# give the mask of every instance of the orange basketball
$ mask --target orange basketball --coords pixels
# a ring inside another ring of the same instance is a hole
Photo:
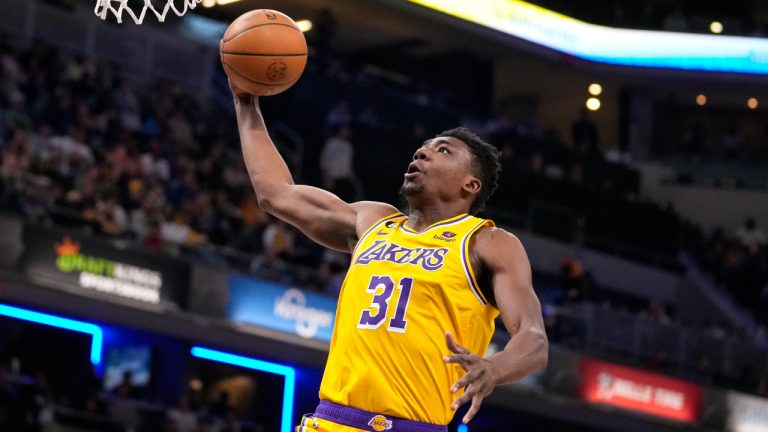
[[[297,82],[304,70],[307,59],[307,44],[302,32],[291,18],[280,12],[267,9],[259,9],[243,14],[231,23],[220,43],[220,54],[223,67],[229,78],[241,88],[249,93],[260,96],[274,95],[283,92]]]

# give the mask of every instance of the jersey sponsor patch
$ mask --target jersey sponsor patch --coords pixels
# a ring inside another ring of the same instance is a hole
[[[450,231],[446,231],[439,235],[434,235],[433,238],[435,239],[444,241],[449,243],[457,241],[456,237],[456,233]]]
[[[420,266],[425,270],[430,271],[434,271],[439,269],[443,266],[446,256],[449,251],[449,248],[409,248],[401,246],[395,243],[382,240],[375,240],[373,244],[361,253],[355,261],[355,264],[365,265],[371,262],[382,261],[392,262],[398,264],[406,264]]]

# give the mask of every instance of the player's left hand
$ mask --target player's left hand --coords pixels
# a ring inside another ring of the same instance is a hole
[[[452,403],[451,408],[454,410],[471,400],[472,404],[461,421],[466,424],[474,417],[479,410],[484,398],[492,392],[498,381],[498,375],[493,365],[490,361],[472,353],[457,343],[450,332],[446,332],[446,345],[454,354],[443,357],[443,362],[459,364],[468,373],[451,386],[451,393],[457,393],[461,388],[465,388],[464,393]]]

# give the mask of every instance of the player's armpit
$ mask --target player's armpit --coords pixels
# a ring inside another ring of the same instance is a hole
[[[533,372],[546,368],[548,356],[548,343],[544,326],[540,303],[533,289],[531,268],[526,252],[518,238],[502,229],[489,228],[481,231],[476,235],[473,252],[477,260],[489,274],[497,306],[506,328],[511,337],[505,348],[490,358],[499,369],[502,383],[518,380]]]
[[[349,204],[345,202],[332,193],[315,187],[303,185],[280,185],[279,190],[269,191],[263,190],[259,195],[259,205],[267,212],[299,229],[312,240],[324,246],[343,252],[351,252],[360,233],[364,232],[374,221],[398,211],[393,206],[383,203],[367,201]]]

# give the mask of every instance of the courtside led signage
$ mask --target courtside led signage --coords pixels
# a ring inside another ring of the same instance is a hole
[[[407,0],[414,3],[565,53],[588,60],[619,65],[724,72],[768,74],[768,39],[759,38],[681,33],[613,28],[586,23],[519,0]]]
[[[591,403],[608,405],[638,412],[680,421],[694,421],[699,418],[702,393],[701,387],[685,381],[614,364],[583,358],[580,363],[581,381],[580,394],[583,399]]]

